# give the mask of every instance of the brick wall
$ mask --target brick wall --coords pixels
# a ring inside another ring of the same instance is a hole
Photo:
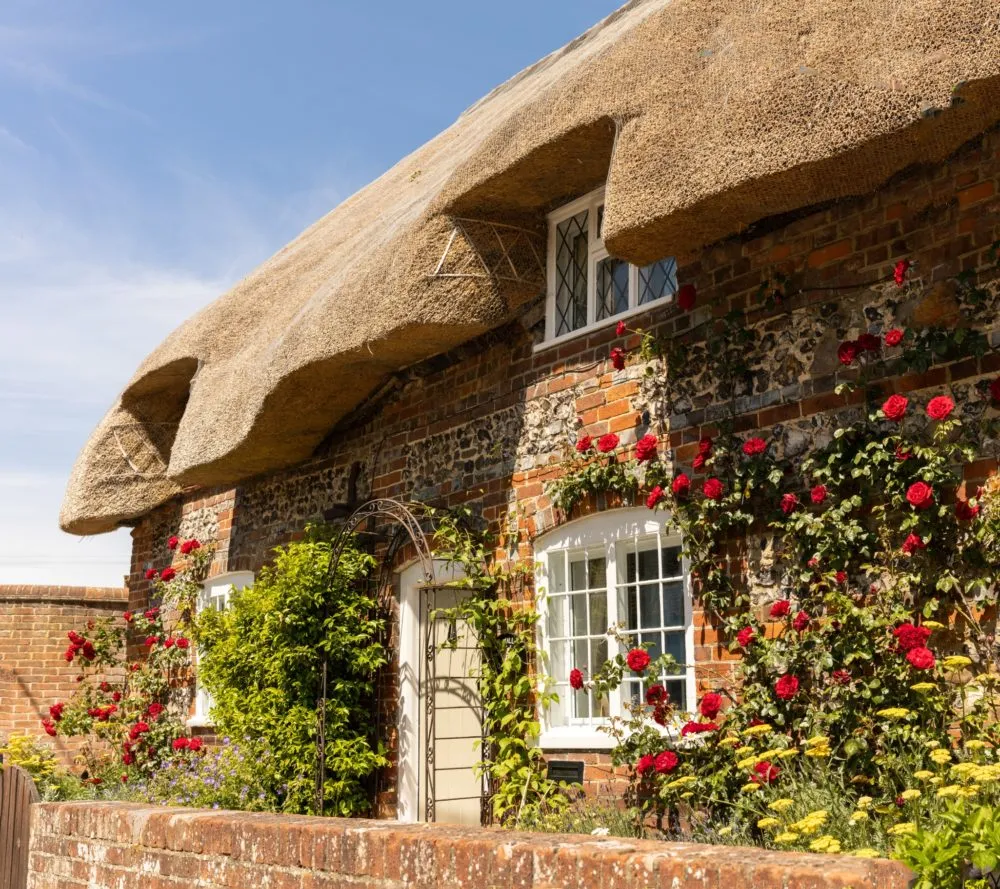
[[[258,570],[274,547],[297,537],[307,522],[339,515],[354,482],[358,498],[389,496],[448,506],[471,504],[491,521],[504,520],[522,531],[521,557],[532,560],[532,540],[570,518],[556,512],[545,490],[577,434],[619,433],[626,444],[652,430],[669,443],[670,458],[688,471],[700,436],[714,434],[718,420],[731,411],[738,431],[762,430],[780,455],[796,455],[860,412],[859,397],[835,395],[836,386],[856,373],[837,364],[836,345],[862,332],[946,322],[956,314],[954,299],[943,282],[960,271],[984,265],[989,244],[1000,237],[1000,135],[993,130],[940,165],[907,171],[876,194],[758,223],[747,232],[680,261],[679,279],[698,286],[699,307],[682,314],[671,304],[629,321],[682,342],[691,374],[664,384],[662,367],[649,377],[638,360],[615,372],[607,357],[615,332],[607,327],[549,349],[536,350],[543,310],[537,305],[517,322],[393,377],[377,395],[333,430],[312,461],[249,481],[235,489],[194,492],[153,512],[137,525],[129,584],[133,609],[145,607],[149,590],[141,575],[150,564],[160,568],[170,560],[165,541],[171,533],[214,539],[218,547],[212,571]],[[1000,299],[993,282],[989,355],[883,381],[885,391],[915,392],[924,398],[946,389],[957,399],[959,414],[972,421],[995,415],[986,389],[1000,368]],[[724,400],[701,368],[705,358],[704,323],[733,309],[744,310],[754,336],[746,355],[747,371]],[[694,617],[698,684],[702,691],[729,678],[735,660],[723,638],[696,607]],[[777,307],[761,308],[757,289],[778,273],[788,276],[785,301]],[[889,280],[894,262],[908,257],[921,286],[904,296]],[[766,596],[767,577],[753,575],[754,541],[732,550],[732,560]],[[995,472],[998,442],[980,439],[982,460],[969,469],[970,478]],[[615,778],[600,755],[575,756],[584,760],[595,784]],[[581,513],[608,507],[601,502],[582,505]]]
[[[43,735],[40,719],[48,715],[48,707],[57,700],[67,698],[77,687],[75,679],[79,672],[75,665],[67,663],[63,656],[68,644],[66,632],[74,629],[79,630],[90,620],[117,615],[126,608],[127,592],[124,588],[95,588],[52,586],[0,586],[0,740],[11,734]],[[57,750],[68,760],[74,749],[73,744],[62,737],[53,741]]]
[[[897,862],[646,841],[526,834],[427,825],[409,826],[381,822],[146,808],[133,805],[76,803],[33,806],[28,889],[243,889],[254,886],[276,889],[400,889],[407,886],[446,889],[475,886],[487,889],[638,889],[675,886],[746,889],[904,889],[913,875]]]

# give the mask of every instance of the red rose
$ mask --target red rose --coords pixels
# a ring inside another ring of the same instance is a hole
[[[645,695],[646,703],[651,706],[655,706],[669,701],[669,695],[664,686],[660,684],[654,684],[648,688]]]
[[[894,347],[900,344],[904,337],[903,331],[899,329],[891,329],[885,333],[884,339],[886,346]]]
[[[894,268],[893,277],[896,284],[899,288],[903,287],[906,280],[907,274],[911,264],[909,260],[904,259],[897,262]]]
[[[702,488],[704,496],[708,499],[713,501],[717,501],[721,499],[724,493],[724,487],[721,481],[714,477],[710,477],[704,483]]]
[[[775,602],[772,605],[769,612],[770,617],[776,619],[784,617],[790,613],[790,601],[783,599]]]
[[[926,410],[929,417],[936,421],[943,421],[951,414],[955,407],[954,401],[949,396],[937,396],[928,403]]]
[[[931,669],[935,666],[936,662],[934,655],[930,650],[924,647],[914,648],[907,652],[906,657],[907,661],[916,669],[921,670],[927,670]]]
[[[620,370],[624,369],[626,360],[626,354],[622,348],[616,346],[610,350],[610,359],[613,366],[616,370]]]
[[[992,381],[989,388],[991,397],[994,402],[1000,403],[1000,376],[998,378]]]
[[[189,744],[189,740],[184,737],[180,737],[175,739],[172,743],[172,748],[177,751],[188,749]]]
[[[149,731],[149,726],[147,723],[140,721],[131,726],[129,733],[129,736],[133,741],[138,739],[143,734]]]
[[[897,394],[893,394],[883,403],[882,410],[886,418],[894,422],[900,422],[904,418],[908,405],[908,400],[905,396]]]
[[[112,700],[116,703],[120,703],[122,697],[121,692],[115,690],[112,694]]]
[[[188,749],[193,752],[197,752],[200,751],[203,745],[203,742],[201,738],[191,738],[189,742]]]
[[[102,681],[99,685],[99,690],[106,693],[110,691],[111,689],[110,683],[106,682],[107,681]]]
[[[55,725],[49,720],[43,718],[42,723],[45,732],[50,736],[55,737],[57,733]]]
[[[860,350],[872,352],[880,352],[882,343],[878,336],[868,333],[863,333],[858,337],[857,344]]]
[[[657,456],[657,437],[651,434],[647,434],[640,439],[636,444],[636,457],[641,462],[652,460]]]
[[[778,697],[786,701],[791,700],[797,694],[799,687],[799,680],[793,675],[789,674],[785,674],[778,679],[775,684],[775,692]]]
[[[924,648],[931,634],[930,630],[925,627],[915,625],[911,623],[905,623],[897,627],[892,631],[897,641],[898,649],[903,652],[907,652],[916,648]]]
[[[837,352],[839,362],[845,365],[851,365],[856,359],[859,353],[859,348],[857,342],[853,341],[844,341],[839,346]]]
[[[67,663],[72,663],[74,659],[75,655],[75,649],[72,647],[68,647],[64,653],[64,657]]]
[[[722,697],[719,693],[711,692],[704,695],[699,706],[699,711],[706,719],[713,720],[717,716],[721,709],[722,701]]]
[[[625,321],[619,321],[616,326],[616,336],[622,336],[626,332],[627,328]]]
[[[707,457],[707,456],[711,454],[713,449],[714,443],[710,437],[703,437],[699,440],[698,453]]]
[[[842,668],[833,672],[832,677],[835,682],[840,685],[846,685],[850,683],[852,679],[851,673],[847,670]]]
[[[612,451],[619,446],[619,436],[613,433],[609,433],[600,437],[597,442],[597,449],[602,453],[607,453]]]
[[[662,501],[664,497],[664,492],[661,486],[657,485],[656,484],[649,494],[646,499],[646,506],[650,509],[654,509],[658,503]]]
[[[642,776],[655,769],[655,757],[651,754],[646,754],[640,757],[636,765],[636,773]]]
[[[158,616],[159,612],[159,608],[150,608],[144,612],[144,617],[148,620],[154,620]]]
[[[160,579],[164,582],[168,582],[174,579],[176,575],[176,571],[173,568],[169,567],[162,571],[160,575]]]
[[[188,648],[190,643],[186,637],[178,637],[175,641],[176,647],[183,650]]]
[[[916,509],[926,509],[933,505],[934,496],[932,488],[924,482],[920,481],[913,484],[909,487],[906,493],[906,500]]]
[[[799,505],[799,500],[796,494],[790,493],[786,493],[781,497],[780,508],[785,515],[789,515],[796,510]]]
[[[744,442],[742,446],[743,453],[747,456],[756,456],[765,452],[767,448],[767,443],[763,438],[757,437],[753,437]]]
[[[127,783],[129,779],[129,778],[128,774],[124,773],[122,774],[121,775],[121,782],[123,783]]]
[[[693,458],[692,467],[695,470],[701,470],[705,465],[709,455],[699,453]]]
[[[778,778],[782,770],[768,761],[764,760],[755,764],[753,770],[754,771],[753,780],[758,783],[770,784]]]
[[[175,643],[174,637],[167,637],[164,641],[164,647],[168,649],[173,647]]]
[[[690,734],[697,734],[715,731],[719,730],[719,726],[713,722],[705,722],[689,721],[681,728],[681,737],[685,737]]]
[[[903,449],[901,445],[897,445],[895,449],[895,459],[900,462],[904,462],[912,458],[912,453]]]
[[[74,646],[79,647],[83,645],[86,641],[84,637],[72,630],[67,633],[67,637]]]
[[[125,611],[122,616],[125,623],[130,623],[133,618],[133,613],[129,611]]]
[[[81,653],[84,658],[89,661],[94,659],[96,656],[96,651],[92,643],[87,640],[81,648]]]
[[[146,580],[153,580],[157,577],[158,571],[154,568],[150,568],[146,570],[144,575]]]
[[[196,539],[191,539],[184,542],[181,546],[181,554],[187,555],[196,550],[201,548],[200,542]]]
[[[808,628],[811,621],[810,615],[805,611],[799,611],[793,620],[792,625],[797,632],[803,632]]]
[[[956,517],[960,521],[970,521],[978,515],[980,508],[978,504],[974,505],[967,500],[960,499],[956,501],[955,508]]]
[[[676,296],[678,307],[683,311],[689,311],[693,309],[696,303],[697,292],[695,286],[689,283],[681,286],[678,290]]]
[[[122,755],[122,763],[127,766],[131,765],[135,762],[135,758],[132,753],[127,752]]]
[[[746,626],[737,633],[737,640],[740,646],[746,649],[755,636],[755,630],[750,626]]]
[[[627,665],[633,672],[640,673],[645,670],[650,662],[650,656],[644,649],[636,648],[629,651],[626,658]]]
[[[817,504],[822,504],[825,500],[827,496],[827,488],[821,484],[814,486],[811,490],[810,495],[812,503]]]
[[[165,709],[164,705],[158,702],[152,702],[147,706],[145,713],[149,718],[156,719]]]
[[[167,544],[169,549],[172,550],[176,549],[180,541],[179,537],[175,536],[171,536],[168,540]]]
[[[673,478],[671,487],[674,495],[679,498],[685,498],[689,495],[691,483],[690,478],[683,472]]]
[[[585,453],[591,449],[593,440],[591,436],[587,435],[584,435],[578,439],[575,445],[575,448],[578,453]]]
[[[662,774],[669,774],[677,767],[679,760],[677,756],[673,751],[665,750],[656,755],[654,762],[656,772]]]
[[[846,572],[842,570],[838,570],[835,575],[835,579],[838,584],[843,584],[847,581],[847,576]]]
[[[63,710],[65,706],[64,702],[59,702],[49,707],[49,713],[52,720],[56,722],[61,720]]]
[[[584,684],[582,671],[577,668],[573,668],[570,672],[569,677],[569,685],[575,690],[581,690]]]
[[[147,647],[154,647],[158,640],[156,636],[151,635],[145,638],[144,643]]]

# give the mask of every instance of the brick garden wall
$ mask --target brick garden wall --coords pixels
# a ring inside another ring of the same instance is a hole
[[[660,434],[674,462],[688,471],[700,436],[715,434],[717,420],[731,411],[738,431],[762,430],[780,455],[796,455],[860,412],[860,396],[836,396],[835,387],[856,374],[837,363],[839,341],[895,326],[945,324],[957,320],[957,307],[945,279],[985,263],[987,249],[1000,235],[1000,136],[993,130],[943,164],[902,174],[877,194],[759,223],[747,232],[680,261],[679,279],[697,285],[700,306],[689,314],[668,305],[629,322],[683,341],[691,374],[664,386],[662,369],[650,377],[638,360],[615,372],[607,357],[615,332],[609,327],[538,352],[543,313],[541,303],[517,322],[393,377],[381,393],[334,429],[313,460],[304,465],[253,480],[233,490],[198,492],[156,510],[135,528],[130,585],[132,609],[146,606],[145,568],[169,562],[166,540],[172,532],[217,542],[213,573],[259,569],[274,546],[296,538],[307,522],[329,516],[347,500],[353,474],[359,498],[390,496],[448,506],[470,503],[491,521],[503,520],[522,532],[521,556],[532,559],[531,540],[567,519],[555,511],[545,491],[576,435],[616,432],[628,443],[650,430]],[[1000,352],[884,381],[884,391],[916,392],[922,399],[946,390],[954,396],[961,416],[972,421],[995,414],[986,389],[1000,368]],[[736,382],[734,397],[722,404],[704,367],[703,323],[732,309],[744,310],[755,337],[746,355],[748,373]],[[702,691],[727,679],[734,663],[726,642],[695,608],[698,683]],[[767,595],[767,572],[756,571],[761,541],[732,552],[735,569],[744,570],[761,595]],[[786,300],[776,308],[759,307],[758,287],[779,272],[788,276]],[[895,262],[906,257],[914,263],[911,274],[920,284],[904,296],[889,279]],[[996,471],[997,442],[981,438],[982,460],[967,470],[971,479]],[[614,777],[600,756],[587,753],[588,779],[598,783]],[[991,317],[1000,318],[1000,302],[993,288]],[[1000,346],[1000,329],[994,320],[990,345]]]
[[[407,889],[464,889],[473,885],[482,889],[630,889],[664,887],[750,889],[904,889],[913,875],[897,862],[645,841],[528,834],[428,825],[408,826],[384,822],[145,808],[134,804],[39,804],[33,807],[28,889],[290,889]]]
[[[11,734],[42,734],[40,720],[47,715],[49,706],[58,700],[67,698],[75,689],[78,669],[64,660],[68,631],[83,628],[89,620],[120,614],[125,608],[128,592],[123,588],[100,588],[0,585],[0,740]],[[61,737],[55,740],[55,748],[67,760],[74,750],[72,743]]]

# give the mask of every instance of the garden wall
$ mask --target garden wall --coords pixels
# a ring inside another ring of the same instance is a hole
[[[48,716],[48,709],[55,701],[67,698],[76,687],[75,678],[79,671],[64,659],[68,631],[82,629],[89,620],[118,615],[125,609],[128,597],[127,589],[21,585],[11,586],[0,585],[0,740],[11,734],[41,734],[41,719]],[[67,759],[73,749],[64,737],[55,740],[55,749]]]
[[[779,457],[800,454],[861,413],[863,393],[836,395],[837,384],[856,379],[858,371],[838,363],[837,345],[864,332],[882,333],[892,327],[958,326],[964,323],[949,279],[963,271],[987,266],[990,245],[1000,237],[1000,135],[993,130],[943,164],[906,171],[877,193],[768,220],[693,257],[680,257],[679,281],[697,285],[698,307],[687,313],[667,305],[628,322],[683,341],[686,359],[682,374],[670,380],[660,364],[651,375],[635,356],[619,371],[607,360],[613,343],[634,349],[638,342],[616,337],[612,326],[536,352],[544,312],[541,302],[516,322],[392,377],[379,393],[333,429],[312,460],[288,470],[253,479],[233,489],[195,491],[149,514],[136,525],[130,583],[132,609],[145,608],[149,591],[144,571],[170,563],[166,542],[171,533],[216,542],[212,573],[260,569],[274,547],[297,537],[307,522],[343,516],[350,505],[376,495],[449,507],[469,503],[491,521],[503,520],[522,533],[521,556],[531,561],[533,539],[568,519],[554,507],[546,491],[577,434],[618,433],[626,445],[651,430],[669,443],[672,462],[689,472],[701,436],[717,434],[717,422],[731,411],[737,433],[761,430]],[[957,402],[957,413],[971,428],[996,415],[988,388],[1000,369],[1000,301],[994,280],[982,315],[991,350],[982,357],[944,363],[880,381],[884,391],[913,393],[923,399],[948,391]],[[740,310],[753,334],[731,397],[721,397],[706,364],[703,322]],[[699,694],[726,682],[737,658],[696,606],[693,616]],[[574,751],[569,758],[586,761],[586,782],[596,787],[617,778],[603,754]],[[731,552],[733,570],[748,568],[753,583],[767,596],[767,570],[754,571],[761,554],[752,546]],[[982,437],[979,461],[967,469],[970,482],[996,471],[999,442]],[[782,301],[765,303],[760,291],[781,274],[787,278]],[[898,289],[891,279],[895,262],[911,260],[910,287]],[[391,791],[384,796],[384,813],[395,812]],[[585,503],[583,510],[600,509],[609,504]]]
[[[397,889],[410,886],[431,889],[630,889],[696,889],[903,889],[910,883],[911,872],[896,862],[645,841],[502,832],[493,830],[379,822],[156,808],[119,804],[68,803],[33,806],[29,889],[246,889],[253,886],[263,889]]]

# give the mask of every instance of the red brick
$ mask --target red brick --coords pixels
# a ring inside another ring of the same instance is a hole
[[[958,192],[957,196],[959,208],[963,209],[971,205],[987,199],[993,196],[995,192],[995,183],[992,181],[985,181]]]

